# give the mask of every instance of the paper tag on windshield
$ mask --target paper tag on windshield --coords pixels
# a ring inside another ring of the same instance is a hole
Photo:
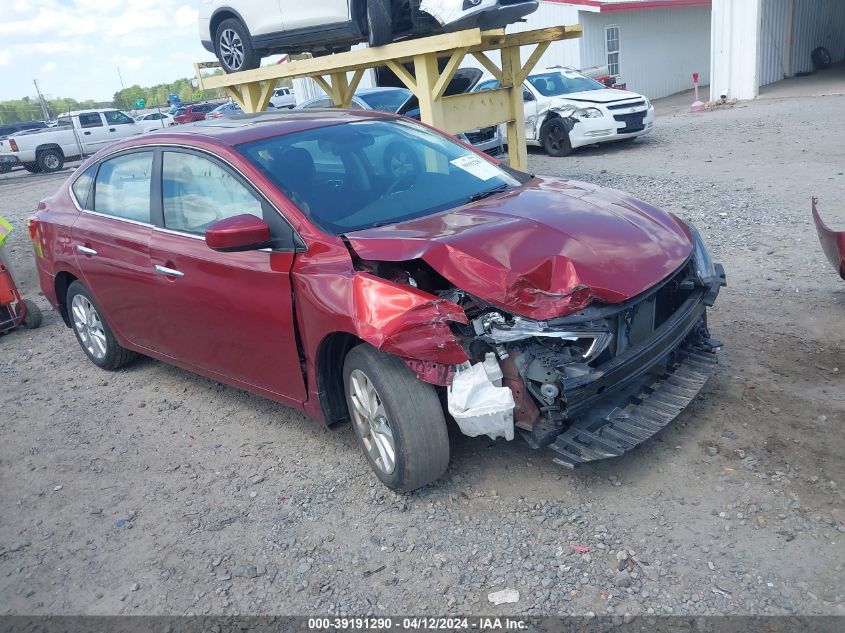
[[[494,177],[501,175],[499,170],[493,165],[487,161],[481,158],[471,154],[467,154],[449,162],[457,167],[469,173],[479,179],[484,180],[488,180]]]

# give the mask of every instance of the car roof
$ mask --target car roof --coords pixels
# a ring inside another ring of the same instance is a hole
[[[272,137],[347,123],[377,119],[391,119],[395,116],[377,111],[360,109],[350,110],[331,108],[323,109],[287,110],[283,112],[267,112],[252,114],[236,114],[225,118],[205,120],[160,131],[154,135],[155,142],[180,141],[205,139],[232,146]],[[124,148],[147,143],[151,135],[139,135],[130,138],[114,146]]]
[[[81,114],[92,113],[101,113],[108,112],[121,111],[119,108],[112,107],[108,108],[96,108],[84,109],[72,111],[65,113],[60,114],[59,116],[76,116]]]

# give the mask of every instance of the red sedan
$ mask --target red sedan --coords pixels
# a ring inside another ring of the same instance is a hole
[[[534,448],[547,447],[555,461],[569,466],[621,454],[659,431],[693,399],[714,368],[717,343],[708,336],[705,308],[713,303],[725,278],[694,228],[675,217],[624,194],[580,182],[536,177],[510,169],[447,136],[409,119],[368,111],[310,111],[242,116],[136,137],[109,147],[85,162],[52,198],[42,201],[30,225],[43,292],[73,330],[85,354],[97,366],[114,371],[141,353],[301,409],[329,426],[351,420],[369,463],[381,481],[396,490],[412,490],[442,476],[450,459],[447,425],[455,423],[463,433],[512,440],[517,432]]]
[[[205,119],[208,113],[215,109],[219,104],[208,103],[204,104],[196,104],[190,105],[177,109],[173,117],[176,124],[185,124],[200,121]]]

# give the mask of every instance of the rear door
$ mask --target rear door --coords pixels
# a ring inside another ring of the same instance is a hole
[[[78,114],[79,132],[79,137],[83,144],[86,153],[94,153],[110,142],[109,133],[101,114],[98,112],[86,112]]]
[[[150,218],[152,177],[155,151],[146,150],[122,153],[101,162],[96,172],[93,188],[85,200],[76,200],[82,210],[72,227],[71,238],[77,265],[82,274],[84,284],[90,290],[108,322],[121,341],[149,348],[156,348],[156,311],[152,295],[156,280],[150,260],[149,245],[152,229]]]
[[[305,388],[295,334],[290,272],[294,256],[293,249],[222,253],[211,250],[204,241],[204,229],[217,220],[241,214],[251,214],[265,219],[271,227],[271,236],[292,244],[293,229],[271,205],[244,179],[226,164],[204,153],[187,150],[167,150],[162,152],[161,197],[157,199],[156,228],[152,233],[151,251],[152,263],[158,272],[155,284],[163,351],[180,363],[200,371],[209,372],[300,401],[305,400]]]

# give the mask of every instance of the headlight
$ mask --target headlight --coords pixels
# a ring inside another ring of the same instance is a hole
[[[647,98],[644,99],[647,110],[648,109],[652,108],[652,104],[650,102]]]
[[[694,260],[697,276],[702,282],[706,283],[713,279],[717,276],[715,266],[708,249],[697,229],[690,223],[686,223],[692,236],[694,248]]]
[[[592,107],[577,109],[573,115],[577,118],[600,118],[604,115],[599,109]]]

